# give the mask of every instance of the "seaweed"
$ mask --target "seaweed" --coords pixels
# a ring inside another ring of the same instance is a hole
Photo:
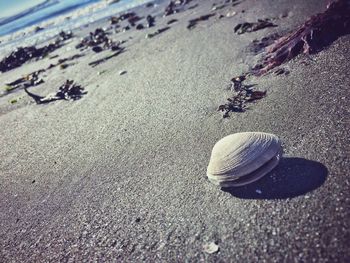
[[[69,57],[61,59],[60,58],[56,64],[51,64],[45,69],[51,69],[57,66],[60,66],[60,69],[63,69],[67,67],[72,64],[66,64],[66,62],[71,61],[84,56],[84,54],[77,54],[73,55]]]
[[[238,24],[234,29],[234,32],[238,34],[243,34],[248,32],[252,32],[269,27],[274,27],[278,26],[274,24],[268,19],[258,19],[257,22],[249,23],[251,22],[246,22]]]
[[[8,83],[6,83],[6,94],[11,93],[15,90],[17,89],[30,87],[32,86],[36,86],[41,84],[45,81],[43,79],[39,78],[39,74],[40,74],[46,71],[43,69],[36,71],[29,74],[24,77],[19,78],[16,80],[12,82]]]
[[[134,12],[128,12],[120,15],[119,17],[113,16],[110,19],[110,24],[113,25],[117,24],[122,21],[127,20],[133,27],[137,21],[141,20],[141,18]]]
[[[36,58],[37,59],[41,59],[43,58],[48,54],[60,47],[60,45],[53,43],[52,43],[48,45],[40,48],[36,48],[35,46],[21,47],[18,48],[9,55],[3,59],[0,63],[0,70],[1,72],[5,72],[18,67],[31,60]]]
[[[111,40],[107,35],[108,35],[104,29],[100,28],[96,28],[94,32],[90,32],[88,36],[84,37],[76,47],[78,49],[84,48],[91,47],[93,51],[97,53],[102,51],[105,49],[110,49],[114,51],[119,49],[119,42],[117,43]]]
[[[328,5],[326,11],[313,16],[295,30],[280,38],[273,44],[267,48],[266,53],[261,63],[260,63],[253,67],[252,73],[259,76],[266,73],[270,70],[288,61],[302,53],[307,54],[311,54],[316,53],[328,46],[339,37],[350,33],[350,0],[338,0]]]
[[[173,1],[169,1],[171,2],[166,6],[164,13],[164,16],[167,16],[173,14],[177,12],[175,8],[176,6],[176,5]]]
[[[168,5],[166,7],[164,12],[164,16],[166,16],[174,14],[178,12],[179,12],[179,7],[183,6],[191,2],[191,0],[177,0],[173,1],[170,1]]]
[[[64,32],[66,31],[61,31],[58,35],[58,36],[57,40],[62,41],[64,41],[72,38],[73,36],[73,35],[72,31]]]
[[[50,94],[44,97],[33,93],[28,91],[27,87],[24,88],[25,92],[38,104],[44,104],[58,100],[77,100],[81,98],[82,96],[86,94],[86,92],[83,92],[84,88],[79,85],[75,84],[73,80],[66,80],[66,82],[61,86],[59,88],[57,92],[53,94]]]
[[[141,23],[137,25],[136,28],[138,30],[143,30],[144,28],[143,24]]]
[[[254,102],[255,101],[261,99],[266,96],[266,91],[258,91],[253,89],[254,85],[247,85],[243,83],[246,79],[246,75],[242,75],[238,77],[232,78],[230,87],[232,92],[233,92],[233,96],[227,99],[228,102],[219,106],[217,110],[223,112],[223,118],[229,117],[229,112],[244,112],[246,108],[246,103]]]
[[[50,53],[54,51],[62,46],[61,42],[66,40],[72,37],[74,35],[70,31],[67,33],[61,31],[55,41],[49,44],[42,47],[38,48],[34,46],[20,47],[16,49],[7,56],[0,61],[0,72],[5,72],[18,67],[29,61],[34,59],[38,60],[44,58]]]
[[[155,17],[151,15],[148,15],[146,18],[148,28],[149,27],[153,27],[155,24]]]

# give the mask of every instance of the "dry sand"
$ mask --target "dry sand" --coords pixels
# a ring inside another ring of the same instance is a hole
[[[256,60],[247,50],[248,44],[273,32],[283,32],[293,29],[311,15],[326,9],[326,1],[287,1],[247,0],[234,7],[228,7],[215,11],[216,15],[190,31],[186,29],[188,20],[210,12],[212,1],[191,1],[189,7],[198,3],[197,7],[165,18],[157,17],[156,28],[114,35],[114,39],[125,40],[126,52],[94,68],[87,65],[91,61],[109,54],[109,50],[97,55],[89,51],[65,70],[55,68],[45,73],[45,83],[29,90],[43,95],[53,91],[69,77],[84,86],[88,93],[78,101],[60,101],[38,106],[22,91],[0,97],[0,262],[78,262],[82,261],[121,262],[350,262],[349,204],[349,81],[350,36],[341,37],[325,50],[310,57],[301,56],[285,65],[291,71],[288,76],[272,74],[251,80],[260,90],[267,90],[268,97],[254,104],[244,113],[235,113],[225,120],[216,109],[231,93],[225,88],[231,78],[245,71]],[[286,157],[270,175],[249,186],[226,192],[215,187],[205,177],[211,150],[216,141],[226,135],[244,131],[260,131],[276,133],[283,141]],[[276,20],[277,27],[238,36],[232,32],[238,22],[266,17],[277,17],[284,12],[290,12],[286,18]],[[0,75],[0,84],[49,65],[54,60],[44,59]],[[145,39],[146,34],[164,26],[173,17],[180,21],[171,25],[171,29],[151,39]],[[62,58],[79,52],[74,47],[78,40],[74,40],[55,52]],[[203,245],[215,241],[221,250],[215,254],[203,253]],[[238,13],[234,17],[219,19],[219,14],[234,10]],[[21,98],[14,104],[8,103],[12,98]],[[84,35],[85,31],[76,30],[78,34]],[[122,69],[128,72],[120,76]]]

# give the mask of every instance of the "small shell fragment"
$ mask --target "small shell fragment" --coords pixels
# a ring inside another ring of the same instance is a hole
[[[209,164],[207,170],[208,179],[213,183],[222,187],[241,186],[251,183],[261,178],[272,170],[278,164],[282,151],[281,143],[278,137],[272,134],[260,132],[244,132],[229,135],[218,141],[213,148]]]
[[[210,243],[203,245],[203,251],[209,254],[213,254],[218,252],[219,250],[219,246],[214,242],[210,242]]]
[[[226,17],[232,17],[236,15],[236,12],[234,11],[230,12],[229,11],[226,15]]]

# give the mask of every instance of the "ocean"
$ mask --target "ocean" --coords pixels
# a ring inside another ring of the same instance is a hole
[[[9,4],[6,6],[2,7],[2,11],[0,15],[0,36],[17,31],[21,29],[41,22],[56,16],[64,14],[68,12],[85,6],[100,1],[98,0],[41,0],[38,4],[38,1],[26,0],[28,1],[17,1],[11,1],[15,4]],[[33,2],[30,6],[29,2]],[[18,12],[15,11],[17,7]],[[29,3],[25,4],[25,2]]]
[[[107,17],[123,11],[151,1],[153,0],[122,0],[113,2],[105,0],[18,0],[10,1],[0,0],[0,48],[13,44],[21,40],[21,45],[33,45],[55,36],[62,30],[71,30],[84,25]]]

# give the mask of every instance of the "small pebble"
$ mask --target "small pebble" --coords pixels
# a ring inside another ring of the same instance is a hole
[[[256,189],[256,193],[258,194],[262,194],[262,191],[260,189]]]
[[[226,14],[226,17],[231,17],[236,15],[236,12],[234,11],[232,12],[230,12]]]
[[[213,254],[218,252],[219,250],[219,246],[214,242],[210,242],[210,243],[203,245],[203,251],[209,254]]]
[[[127,71],[123,70],[124,71],[120,71],[119,74],[119,75],[123,75],[127,73]]]
[[[101,75],[105,73],[107,71],[104,70],[102,71],[97,72],[97,75]]]

